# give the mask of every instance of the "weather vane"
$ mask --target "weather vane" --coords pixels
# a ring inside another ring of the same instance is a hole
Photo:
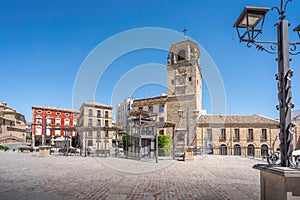
[[[184,33],[184,40],[186,40],[186,32],[189,30],[185,28],[181,31]]]

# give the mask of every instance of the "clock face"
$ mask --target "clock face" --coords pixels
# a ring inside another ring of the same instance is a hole
[[[184,78],[180,77],[182,78],[179,78],[179,83],[182,84],[184,83]]]

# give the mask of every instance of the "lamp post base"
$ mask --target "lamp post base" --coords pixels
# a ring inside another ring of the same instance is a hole
[[[259,164],[253,166],[254,169],[260,170],[260,175],[261,197],[262,200],[270,199],[275,200],[283,200],[300,199],[300,169],[293,169],[286,167],[270,167],[269,165]]]
[[[194,158],[193,153],[194,147],[193,146],[189,146],[185,148],[184,153],[184,161],[194,161]]]

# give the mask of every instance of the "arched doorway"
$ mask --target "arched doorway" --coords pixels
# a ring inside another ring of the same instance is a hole
[[[268,146],[264,144],[261,146],[261,156],[267,156],[268,154]]]
[[[234,145],[234,155],[241,155],[241,148],[239,144],[235,144],[237,145]]]
[[[254,156],[255,154],[255,150],[254,145],[250,144],[249,146],[248,144],[247,151],[247,155],[250,156]]]
[[[227,146],[225,144],[221,144],[223,145],[220,145],[219,149],[220,151],[220,155],[227,155]]]

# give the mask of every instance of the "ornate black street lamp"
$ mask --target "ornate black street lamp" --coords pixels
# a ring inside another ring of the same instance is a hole
[[[270,10],[276,10],[279,15],[279,22],[276,23],[277,29],[277,41],[260,41],[255,39],[262,34],[262,28],[264,24],[265,16],[269,10],[269,8],[261,7],[246,7],[235,23],[233,27],[237,29],[238,37],[239,35],[240,42],[246,42],[248,47],[254,46],[259,50],[278,55],[276,59],[278,63],[278,72],[276,75],[276,80],[278,80],[278,99],[279,103],[276,107],[280,112],[280,122],[279,126],[280,130],[280,135],[281,166],[286,167],[290,166],[289,158],[290,158],[293,150],[292,139],[293,134],[292,129],[293,125],[291,121],[291,110],[294,106],[291,101],[292,97],[291,90],[291,77],[293,76],[293,72],[290,68],[290,55],[298,55],[300,52],[296,52],[296,45],[300,44],[296,42],[289,42],[288,33],[289,22],[285,18],[287,4],[293,0],[280,0],[280,7],[274,7]],[[300,24],[293,30],[297,32],[300,38]],[[269,45],[269,49],[264,46],[264,44]],[[243,34],[240,30],[244,30]]]

